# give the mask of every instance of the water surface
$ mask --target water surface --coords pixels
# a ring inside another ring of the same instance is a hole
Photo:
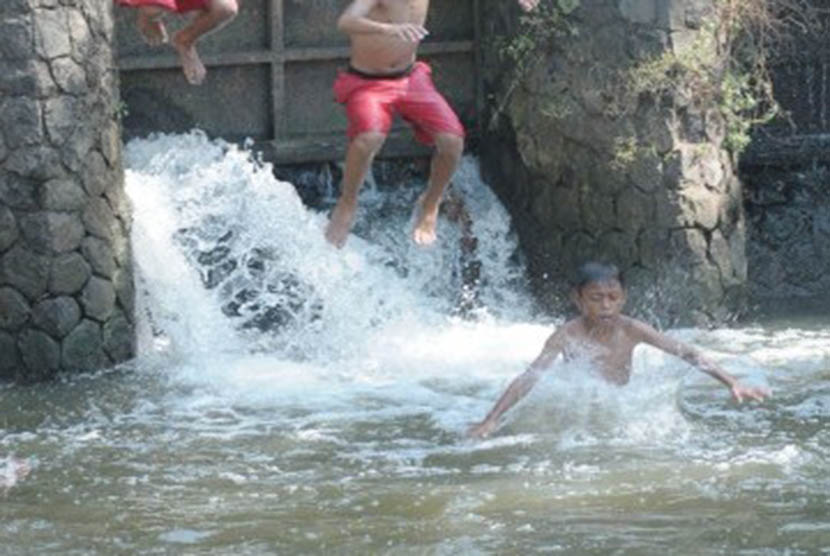
[[[508,382],[530,362],[556,322],[534,316],[506,213],[478,178],[475,161],[466,159],[455,187],[473,217],[480,277],[474,292],[465,284],[460,225],[442,217],[438,247],[419,251],[409,242],[410,208],[418,189],[369,188],[363,193],[356,232],[342,252],[326,246],[321,236],[326,216],[304,208],[294,191],[244,151],[192,134],[132,142],[127,149],[127,189],[135,210],[133,246],[138,267],[140,357],[122,367],[53,384],[0,389],[0,458],[28,458],[33,468],[30,476],[0,485],[0,554],[516,554],[541,553],[830,554],[828,407],[830,395],[830,321],[818,319],[713,331],[676,330],[669,333],[699,345],[736,376],[773,388],[775,397],[761,404],[734,405],[723,386],[686,365],[651,349],[638,350],[631,384],[621,389],[603,384],[577,363],[551,371],[490,440],[469,441],[463,431],[486,413]],[[475,309],[460,317],[458,306]],[[9,460],[0,459],[0,479]]]

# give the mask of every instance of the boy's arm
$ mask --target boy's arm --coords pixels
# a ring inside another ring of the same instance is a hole
[[[558,330],[548,338],[542,351],[526,370],[513,380],[483,421],[471,427],[468,432],[469,436],[482,437],[488,436],[496,427],[501,416],[527,395],[539,379],[544,371],[548,369],[563,348],[562,332]]]
[[[728,373],[715,362],[707,358],[697,349],[678,340],[669,337],[646,324],[635,320],[634,325],[642,341],[678,357],[691,364],[708,374],[729,388],[732,396],[739,404],[745,397],[761,401],[770,394],[767,389],[759,387],[750,387],[742,385],[737,379]]]
[[[380,21],[376,21],[368,17],[371,11],[380,4],[380,0],[353,0],[339,18],[337,24],[338,29],[347,34],[376,34],[394,36],[407,42],[417,42],[423,39],[429,32],[421,25],[405,23],[401,24],[384,23]]]

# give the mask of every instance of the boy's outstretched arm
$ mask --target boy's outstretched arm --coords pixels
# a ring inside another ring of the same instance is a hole
[[[764,387],[745,386],[716,363],[706,357],[697,349],[687,344],[664,335],[645,323],[635,321],[635,325],[642,338],[642,341],[678,357],[691,364],[708,374],[729,388],[733,399],[739,403],[745,398],[750,398],[761,402],[770,395],[770,391]]]
[[[468,431],[468,436],[481,437],[488,436],[497,426],[501,416],[527,395],[539,379],[544,371],[548,369],[563,348],[561,336],[561,332],[557,331],[548,338],[542,351],[526,370],[513,380],[483,421],[472,426]]]

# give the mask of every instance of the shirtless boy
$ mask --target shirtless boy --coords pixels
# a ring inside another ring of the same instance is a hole
[[[341,195],[333,211],[325,233],[326,239],[338,248],[344,245],[354,220],[358,193],[374,157],[381,147],[391,126],[394,115],[398,114],[414,126],[417,140],[435,147],[427,190],[418,199],[413,239],[419,246],[434,243],[438,211],[444,189],[454,172],[463,150],[464,142],[464,129],[450,106],[434,87],[429,66],[416,60],[418,45],[429,33],[424,27],[430,0],[353,0],[339,18],[338,28],[350,36],[351,54],[349,70],[340,73],[334,87],[336,100],[345,105],[349,125],[347,132],[349,139]],[[539,0],[517,0],[524,10],[530,10],[538,4]]]
[[[179,56],[185,77],[190,84],[199,85],[204,81],[206,70],[195,48],[196,42],[204,35],[219,28],[232,20],[238,12],[238,0],[116,0],[117,4],[138,8],[137,25],[139,30],[147,43],[155,47],[168,42],[168,36],[162,18],[166,12],[180,13],[197,12],[189,24],[176,33],[172,39],[172,44]]]
[[[744,386],[714,362],[706,358],[695,348],[662,334],[644,322],[621,314],[626,297],[621,275],[614,265],[591,262],[581,266],[579,280],[571,296],[582,315],[567,322],[555,331],[547,340],[541,353],[522,374],[515,378],[484,420],[469,430],[470,436],[485,437],[497,427],[499,418],[525,396],[540,378],[542,373],[550,368],[560,353],[568,360],[578,356],[587,357],[606,381],[622,386],[630,380],[632,353],[637,344],[646,343],[684,360],[710,375],[729,388],[732,396],[739,404],[745,397],[761,401],[771,393],[764,388]]]

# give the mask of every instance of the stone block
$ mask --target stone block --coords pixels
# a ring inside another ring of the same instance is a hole
[[[81,251],[85,258],[91,266],[94,272],[108,279],[112,279],[117,267],[113,250],[109,243],[99,238],[88,236],[82,242],[81,247]]]
[[[735,282],[741,285],[745,284],[748,278],[747,271],[748,267],[747,256],[747,243],[745,222],[741,219],[734,227],[728,237],[729,249],[731,260],[730,262]]]
[[[51,379],[58,370],[60,363],[60,349],[58,344],[46,333],[31,328],[21,333],[18,339],[18,346],[23,364],[26,369],[25,378],[28,382]]]
[[[44,138],[40,105],[36,100],[25,97],[13,97],[4,99],[0,105],[0,120],[3,124],[3,132],[6,144],[9,149],[16,149],[21,146],[39,144]]]
[[[52,74],[54,77],[55,82],[62,91],[70,95],[82,95],[88,92],[86,73],[83,67],[69,58],[59,58],[51,61]]]
[[[61,159],[68,169],[76,173],[81,173],[86,158],[91,150],[95,145],[97,138],[95,130],[99,124],[91,118],[85,118],[71,133],[61,150]],[[92,108],[87,106],[83,110],[91,110]]]
[[[638,251],[635,240],[636,236],[635,233],[612,230],[604,233],[600,236],[596,244],[598,249],[597,254],[602,260],[617,261],[623,261],[627,264],[638,259]]]
[[[714,194],[710,191],[703,188],[698,187],[685,189],[681,193],[679,198],[680,202],[679,205],[680,211],[679,220],[682,226],[699,226],[707,230],[712,230],[717,226],[719,219],[721,203],[725,200],[720,195]]]
[[[624,18],[634,23],[646,24],[655,23],[657,16],[657,0],[619,0],[619,8],[620,12]]]
[[[45,146],[39,145],[19,148],[8,157],[5,163],[5,168],[10,172],[29,178],[40,181],[63,177],[66,173],[57,152],[52,148]]]
[[[665,255],[669,249],[669,230],[659,229],[653,226],[641,230],[636,241],[639,256],[637,261],[646,268],[657,269],[665,262]]]
[[[67,23],[66,10],[38,9],[34,17],[36,29],[36,51],[38,55],[49,60],[63,56],[69,56],[71,52],[70,33]]]
[[[686,29],[686,5],[689,0],[663,0],[657,4],[657,23],[662,28],[670,30]]]
[[[38,186],[39,182],[14,174],[5,172],[0,167],[0,203],[17,210],[33,210],[38,208],[37,196]]]
[[[69,253],[56,257],[52,263],[48,285],[49,291],[54,294],[60,295],[69,294],[74,294],[80,291],[90,278],[92,273],[91,267],[79,253]]]
[[[709,242],[709,253],[710,259],[719,269],[721,281],[724,287],[728,287],[741,284],[735,278],[735,274],[732,268],[732,257],[729,244],[724,237],[720,230],[716,229],[712,231]]]
[[[672,253],[681,261],[688,265],[694,265],[707,260],[708,246],[706,238],[701,230],[689,227],[671,231],[669,243]]]
[[[72,57],[80,63],[90,58],[92,52],[95,48],[95,42],[86,19],[80,11],[76,10],[68,10],[68,14],[67,20],[70,31],[70,37],[72,48]]]
[[[112,313],[115,307],[116,295],[112,282],[92,275],[82,291],[80,299],[85,315],[98,321],[104,321],[108,319]]]
[[[18,374],[22,365],[15,337],[10,334],[0,331],[0,360],[0,381],[13,381],[19,378]]]
[[[583,225],[586,229],[595,230],[604,230],[615,227],[617,221],[614,210],[614,197],[610,194],[599,191],[593,186],[586,186],[581,193],[580,198],[580,218]]]
[[[86,209],[84,210],[82,218],[87,230],[90,234],[112,242],[115,222],[115,217],[112,210],[106,200],[102,197],[90,198]]]
[[[112,173],[101,153],[96,150],[92,150],[86,158],[82,172],[84,188],[91,197],[98,197],[105,193],[112,178]]]
[[[4,18],[9,17],[17,16],[25,14],[29,14],[32,10],[31,6],[28,0],[3,0],[0,4],[0,16]]]
[[[41,189],[41,204],[44,209],[55,211],[79,211],[84,208],[87,198],[86,192],[76,179],[72,178],[65,178],[63,179],[55,179],[47,181]]]
[[[101,132],[101,151],[110,167],[119,170],[121,169],[121,135],[120,128],[117,122],[111,121],[107,126],[106,124]]]
[[[125,361],[133,357],[136,352],[136,340],[134,327],[126,317],[120,311],[103,326],[103,348],[113,361]]]
[[[135,309],[135,287],[132,275],[128,271],[120,270],[115,273],[114,280],[118,302],[127,317],[132,319]]]
[[[3,205],[0,205],[0,253],[10,248],[15,242],[19,235],[17,224],[14,214],[10,209]]]
[[[45,253],[63,253],[72,251],[78,248],[85,233],[84,227],[77,213],[51,212],[38,212],[25,215],[20,218],[20,228],[28,246],[35,251]]]
[[[620,229],[631,232],[635,232],[653,226],[655,222],[655,205],[654,198],[650,195],[646,195],[633,188],[619,194],[616,204],[616,224]]]
[[[664,177],[662,159],[656,153],[649,150],[641,149],[638,152],[628,171],[631,181],[636,188],[644,192],[649,193],[654,191],[662,185]]]
[[[55,93],[57,88],[52,78],[49,67],[46,62],[34,59],[24,60],[8,60],[0,58],[0,93],[6,96],[15,97],[21,97],[25,95],[31,95],[37,98],[43,98]]]
[[[29,318],[31,310],[26,298],[13,288],[9,287],[0,287],[0,329],[7,331],[17,331],[26,323]]]
[[[7,60],[25,60],[32,56],[34,41],[31,19],[27,16],[13,18],[6,18],[0,19],[0,58]]]
[[[64,369],[76,371],[92,371],[107,367],[111,363],[102,349],[103,343],[101,327],[98,323],[84,318],[72,332],[63,339],[61,346],[61,365]]]
[[[570,229],[580,225],[579,200],[579,189],[575,187],[576,183],[566,187],[555,187],[551,193],[550,210],[553,218],[548,221],[554,222],[561,228],[566,229]]]
[[[66,95],[63,95],[44,101],[44,120],[49,138],[53,145],[58,146],[63,145],[70,138],[81,121],[86,117],[83,103],[74,97]]]
[[[77,325],[81,318],[81,309],[73,297],[64,296],[47,299],[35,305],[32,311],[32,321],[34,325],[54,338],[60,339],[67,335]]]
[[[10,285],[22,293],[30,300],[38,299],[46,291],[49,277],[50,258],[45,256],[36,254],[20,247],[16,246],[4,254],[0,260],[0,284]]]

